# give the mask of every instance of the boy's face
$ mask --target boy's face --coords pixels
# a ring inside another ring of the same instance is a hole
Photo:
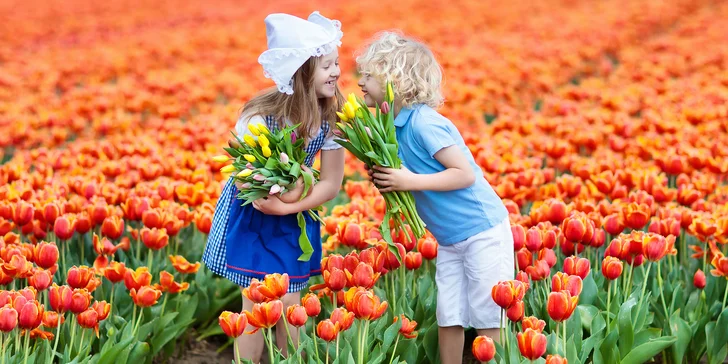
[[[369,73],[363,72],[358,84],[362,91],[364,95],[364,99],[368,107],[375,107],[375,105],[381,105],[384,100],[384,85],[378,81],[378,79]]]

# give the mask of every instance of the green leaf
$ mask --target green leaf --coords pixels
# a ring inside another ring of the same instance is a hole
[[[620,364],[639,364],[644,363],[658,354],[674,343],[678,339],[672,335],[668,337],[662,337],[649,341],[638,346],[632,350],[621,360]]]
[[[146,357],[150,354],[150,347],[148,343],[144,342],[137,342],[131,351],[127,363],[136,363],[145,362]]]
[[[616,330],[610,332],[601,344],[597,346],[601,352],[601,355],[605,363],[618,363],[620,354],[618,349],[615,345],[619,338],[619,332]]]
[[[290,169],[289,174],[297,179],[299,177],[300,177],[301,170],[301,166],[300,164],[296,162],[292,162],[292,165]]]
[[[632,349],[634,340],[634,332],[631,312],[633,307],[638,304],[633,296],[623,304],[621,305],[618,316],[619,338],[619,349],[622,358]]]
[[[691,340],[692,335],[692,331],[686,321],[680,317],[680,309],[674,312],[670,319],[670,324],[669,324],[671,335],[677,337],[677,342],[670,348],[670,354],[674,363],[683,363],[685,355]]]
[[[593,321],[596,316],[599,316],[599,310],[597,307],[590,305],[583,305],[580,303],[576,309],[579,313],[584,330],[585,329],[590,330]]]
[[[142,325],[138,328],[137,337],[139,341],[145,341],[154,328],[157,322],[158,320],[159,322],[159,317],[155,317],[150,321]]]
[[[718,357],[721,363],[725,359],[725,355],[722,355],[722,360],[720,353],[721,350],[725,351],[726,344],[728,344],[728,307],[720,314],[714,328],[720,328],[714,331],[712,339],[714,345],[712,350],[710,354],[714,357]]]
[[[117,363],[116,359],[122,350],[129,348],[132,343],[137,340],[133,337],[129,337],[118,343],[111,343],[107,351],[102,350],[100,354],[101,357],[98,364],[112,364]]]
[[[381,349],[383,353],[388,353],[389,348],[393,345],[399,333],[399,331],[402,325],[402,320],[398,320],[385,330],[383,338]]]
[[[265,165],[265,169],[273,171],[271,170],[273,170],[277,168],[278,164],[278,160],[272,156],[270,157],[269,157]]]
[[[437,362],[439,357],[438,332],[438,325],[431,325],[427,330],[424,336],[423,344],[425,351],[427,357],[431,363]]]
[[[306,226],[306,222],[304,216],[302,212],[298,212],[297,217],[298,225],[301,230],[299,237],[299,246],[302,252],[301,256],[299,256],[298,261],[309,261],[314,251],[310,241],[307,235]],[[306,174],[304,172],[304,177]]]
[[[593,278],[593,272],[587,276],[583,282],[583,286],[581,294],[579,296],[579,304],[589,305],[593,305],[597,298],[598,289]]]

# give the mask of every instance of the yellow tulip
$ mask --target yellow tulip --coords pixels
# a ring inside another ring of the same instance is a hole
[[[225,173],[230,173],[234,171],[235,169],[236,168],[232,165],[226,165],[220,169],[220,172]]]
[[[394,92],[391,83],[387,83],[387,101],[391,101],[394,100]]]
[[[253,148],[256,147],[256,142],[254,138],[250,135],[246,134],[243,137],[243,138],[246,144]]]
[[[271,149],[267,146],[263,146],[262,148],[262,152],[263,154],[266,158],[270,157],[272,153]]]
[[[248,154],[244,154],[246,155],[243,155],[244,159],[251,163],[255,162],[256,160],[256,158],[252,155]]]
[[[261,134],[258,138],[258,143],[259,143],[261,147],[267,147],[271,144],[270,143],[266,136]]]
[[[226,161],[230,159],[229,158],[227,155],[217,155],[212,158],[213,161],[221,163]]]
[[[340,112],[337,111],[336,113],[341,120],[341,121],[346,122],[349,120],[347,116],[344,113]]]
[[[350,120],[355,118],[356,109],[351,104],[347,102],[348,103],[345,103],[343,110],[348,119],[350,119]]]
[[[256,124],[249,123],[248,126],[249,131],[254,135],[256,136],[260,135],[261,132],[260,131],[256,125]]]
[[[356,97],[354,93],[350,93],[347,100],[348,100],[348,104],[349,103],[353,106],[355,110],[361,107],[358,103]]]
[[[250,176],[252,174],[252,170],[248,169],[245,169],[243,170],[237,174],[237,177],[241,177],[242,178]]]
[[[269,135],[270,135],[270,131],[267,127],[266,125],[262,124],[258,124],[257,127],[260,132],[260,134]]]

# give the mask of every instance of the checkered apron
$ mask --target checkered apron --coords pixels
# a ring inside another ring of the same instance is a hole
[[[206,247],[202,256],[202,260],[211,271],[228,279],[242,287],[248,287],[252,281],[253,277],[248,276],[227,268],[225,239],[227,232],[230,206],[237,200],[236,195],[237,189],[234,185],[234,178],[229,178],[222,191],[217,203]],[[306,148],[307,156],[305,160],[305,164],[310,167],[312,166],[316,155],[324,144],[327,135],[329,130],[329,124],[324,122],[318,135],[310,141]],[[298,292],[306,288],[309,282],[305,281],[303,282],[290,282],[288,293]],[[265,118],[266,126],[271,130],[277,130],[278,128],[276,121],[271,115]]]

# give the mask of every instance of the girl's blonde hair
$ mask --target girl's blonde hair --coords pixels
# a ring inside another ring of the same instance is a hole
[[[444,100],[441,89],[443,76],[442,69],[431,50],[423,43],[394,32],[383,32],[378,34],[366,49],[356,57],[356,61],[360,72],[369,74],[375,77],[384,85],[387,80],[393,82],[397,96],[401,101],[403,106],[411,106],[415,104],[425,104],[434,108],[441,106]]]
[[[314,85],[314,75],[321,62],[322,57],[311,57],[297,70],[293,77],[293,86],[294,92],[291,96],[281,92],[275,87],[270,88],[247,102],[240,115],[274,116],[280,128],[286,127],[285,120],[289,120],[294,124],[300,124],[296,132],[298,137],[303,138],[307,143],[310,138],[315,137],[324,122],[329,124],[329,135],[335,130],[335,124],[338,120],[336,113],[345,100],[337,85],[334,98],[318,99]]]

